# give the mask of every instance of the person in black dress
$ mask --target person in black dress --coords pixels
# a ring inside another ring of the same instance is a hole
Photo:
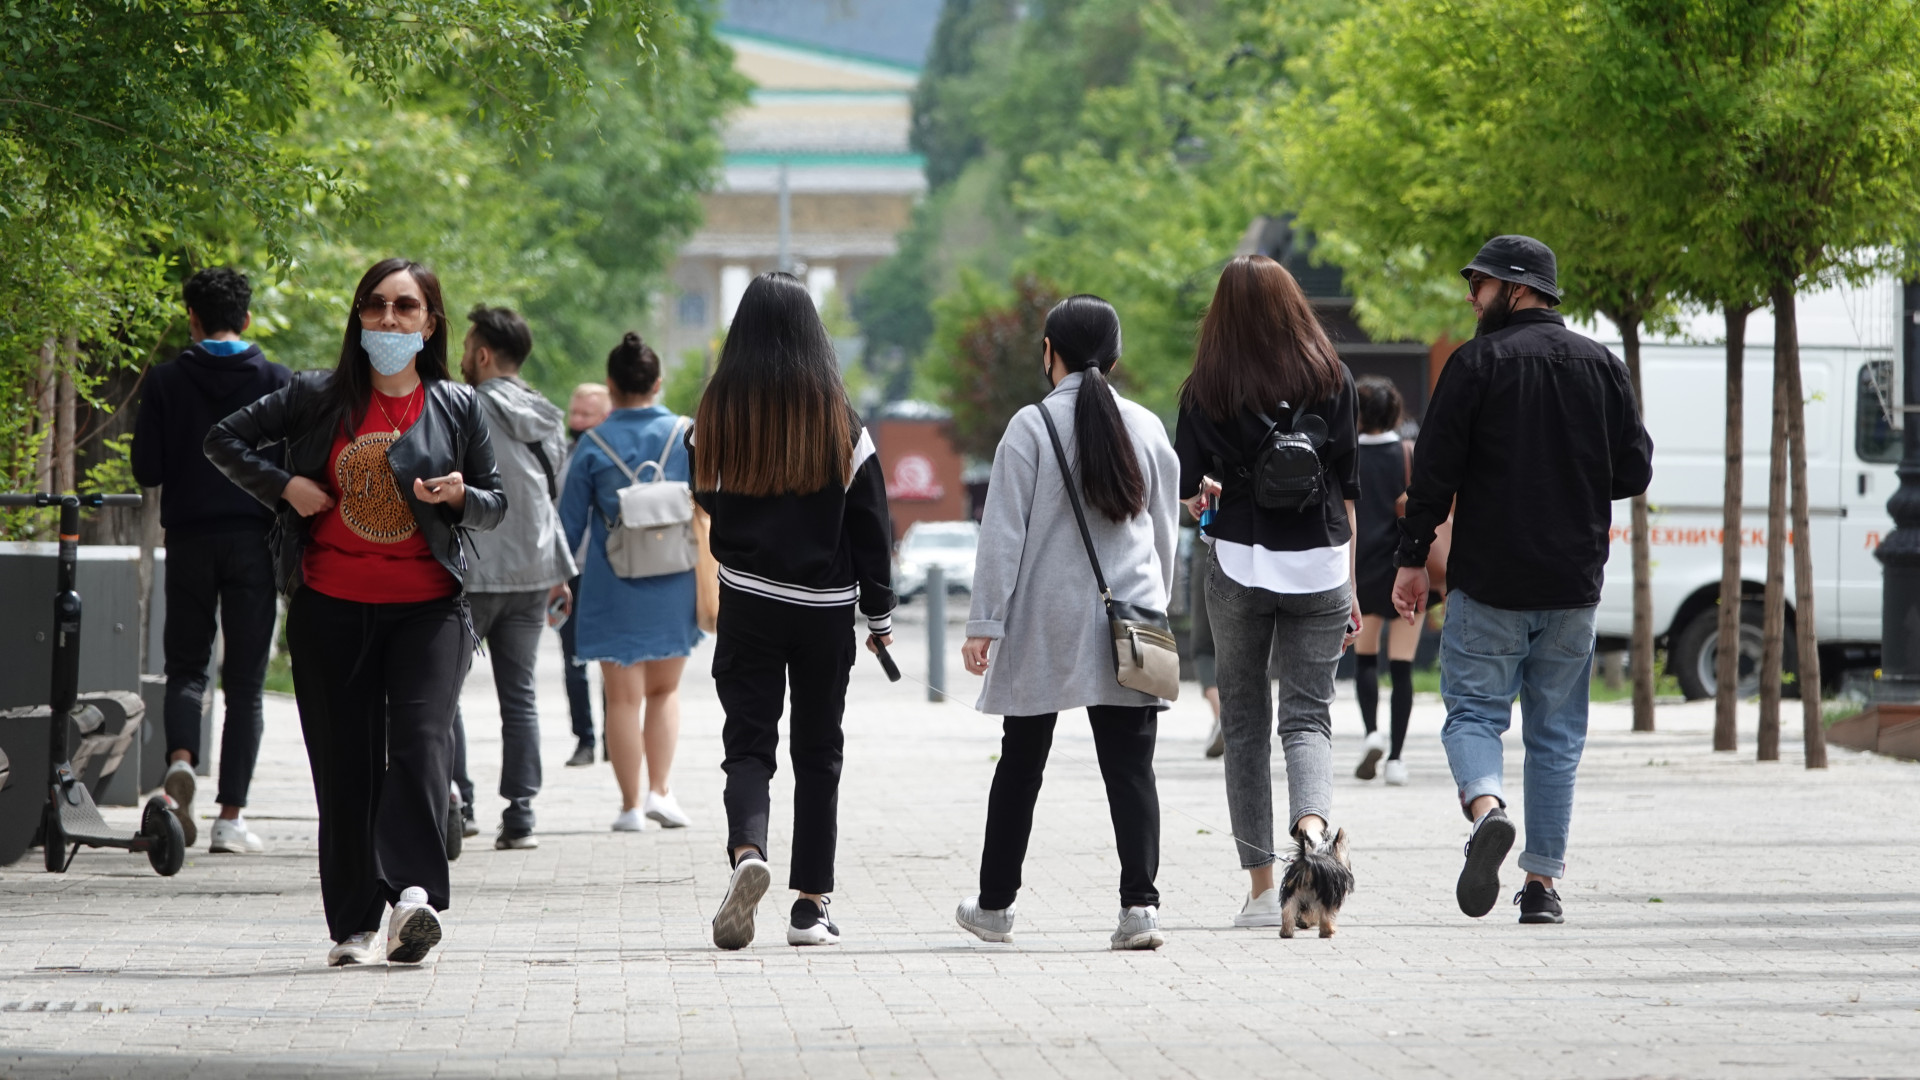
[[[1396,573],[1394,557],[1399,540],[1398,519],[1409,478],[1412,447],[1397,432],[1402,420],[1403,399],[1391,381],[1378,376],[1366,376],[1355,381],[1359,426],[1358,449],[1361,496],[1356,507],[1356,581],[1362,617],[1362,631],[1356,645],[1356,691],[1366,731],[1365,750],[1355,775],[1364,781],[1374,778],[1384,755],[1386,784],[1405,784],[1408,772],[1401,758],[1412,702],[1412,661],[1419,642],[1420,626],[1396,618],[1391,595]],[[1389,738],[1378,731],[1378,665],[1383,629],[1387,642],[1391,689]]]

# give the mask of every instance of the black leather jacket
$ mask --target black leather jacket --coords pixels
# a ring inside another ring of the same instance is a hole
[[[466,564],[464,532],[492,530],[503,518],[507,507],[487,428],[473,388],[448,381],[428,379],[421,417],[386,452],[398,487],[434,557],[464,586]],[[331,372],[301,372],[285,387],[228,416],[210,430],[203,445],[206,455],[229,479],[277,514],[269,539],[274,558],[276,583],[283,594],[291,595],[304,581],[302,559],[311,524],[280,498],[287,484],[296,474],[326,486],[330,452],[342,419],[325,393]],[[412,480],[436,478],[457,470],[463,474],[467,494],[462,512],[415,500]],[[284,468],[259,450],[274,443],[285,443]]]

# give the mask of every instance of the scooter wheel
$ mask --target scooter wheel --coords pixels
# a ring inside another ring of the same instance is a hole
[[[149,843],[147,852],[151,866],[160,876],[169,877],[177,874],[184,864],[186,848],[184,833],[177,817],[171,810],[165,797],[156,796],[147,802],[143,812],[141,834]]]
[[[445,821],[444,830],[444,844],[448,861],[457,860],[461,854],[463,846],[463,821],[459,806],[450,804]]]
[[[69,861],[68,842],[61,823],[58,805],[49,804],[43,811],[44,866],[48,873],[64,873]]]

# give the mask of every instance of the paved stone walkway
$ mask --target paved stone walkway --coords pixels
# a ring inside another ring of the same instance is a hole
[[[491,1076],[877,1077],[1920,1076],[1920,767],[1835,749],[1828,772],[1751,762],[1751,715],[1740,756],[1709,753],[1710,707],[1663,707],[1660,734],[1632,735],[1624,706],[1597,707],[1578,802],[1564,927],[1519,927],[1505,906],[1481,922],[1460,917],[1451,898],[1463,830],[1438,742],[1439,702],[1419,702],[1408,754],[1414,782],[1398,790],[1341,779],[1335,817],[1353,833],[1358,888],[1332,941],[1230,928],[1244,885],[1227,836],[1220,764],[1201,758],[1206,706],[1193,692],[1161,724],[1164,951],[1108,953],[1118,872],[1089,736],[1065,719],[1040,806],[1015,946],[979,944],[952,926],[952,908],[973,886],[998,725],[906,682],[891,687],[864,655],[851,694],[835,913],[847,936],[839,948],[794,950],[779,932],[790,893],[769,893],[755,946],[729,955],[711,949],[706,924],[725,884],[718,713],[703,653],[690,665],[677,789],[696,826],[627,836],[606,831],[618,804],[610,770],[561,768],[570,746],[553,638],[542,671],[547,787],[538,801],[542,847],[526,853],[490,849],[501,800],[482,797],[483,834],[456,864],[446,944],[421,968],[325,969],[311,791],[291,700],[274,699],[251,820],[274,846],[265,857],[194,855],[178,878],[159,880],[140,857],[87,851],[64,877],[37,873],[37,854],[0,873],[0,1077]],[[483,660],[465,696],[481,790],[497,779],[497,716]],[[1337,716],[1339,761],[1358,757],[1358,711],[1343,701]],[[905,624],[898,653],[909,673],[924,674],[923,628]],[[785,825],[774,836],[776,874],[784,877]],[[973,693],[955,658],[949,675],[964,698]]]

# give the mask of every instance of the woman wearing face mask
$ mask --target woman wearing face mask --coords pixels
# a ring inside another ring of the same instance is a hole
[[[437,277],[417,263],[393,257],[371,267],[355,290],[340,358],[332,372],[299,372],[291,384],[215,425],[206,441],[207,456],[234,482],[277,512],[274,553],[277,584],[288,598],[287,635],[302,726],[316,788],[323,901],[334,944],[330,966],[374,960],[382,915],[391,903],[385,954],[389,962],[418,963],[442,937],[436,912],[449,906],[449,873],[442,832],[449,801],[453,710],[474,646],[462,596],[466,532],[494,528],[506,510],[489,436],[472,389],[448,379],[446,319]],[[284,454],[263,452],[277,442]]]
[[[955,915],[960,927],[987,941],[1011,941],[1029,834],[1059,712],[1086,708],[1109,803],[1120,867],[1118,925],[1109,942],[1115,950],[1160,948],[1165,939],[1158,925],[1159,809],[1153,763],[1160,700],[1118,683],[1107,615],[1086,545],[1095,548],[1113,599],[1164,611],[1172,586],[1177,546],[1177,460],[1158,417],[1117,395],[1106,379],[1121,356],[1121,323],[1111,304],[1095,296],[1078,295],[1061,302],[1047,315],[1041,353],[1052,392],[1016,413],[996,451],[983,518],[963,661],[969,673],[986,675],[978,709],[1004,717],[1002,748],[989,795],[979,894],[962,902]],[[1079,490],[1090,540],[1084,540],[1067,484]],[[1073,471],[1063,476],[1048,420]]]

